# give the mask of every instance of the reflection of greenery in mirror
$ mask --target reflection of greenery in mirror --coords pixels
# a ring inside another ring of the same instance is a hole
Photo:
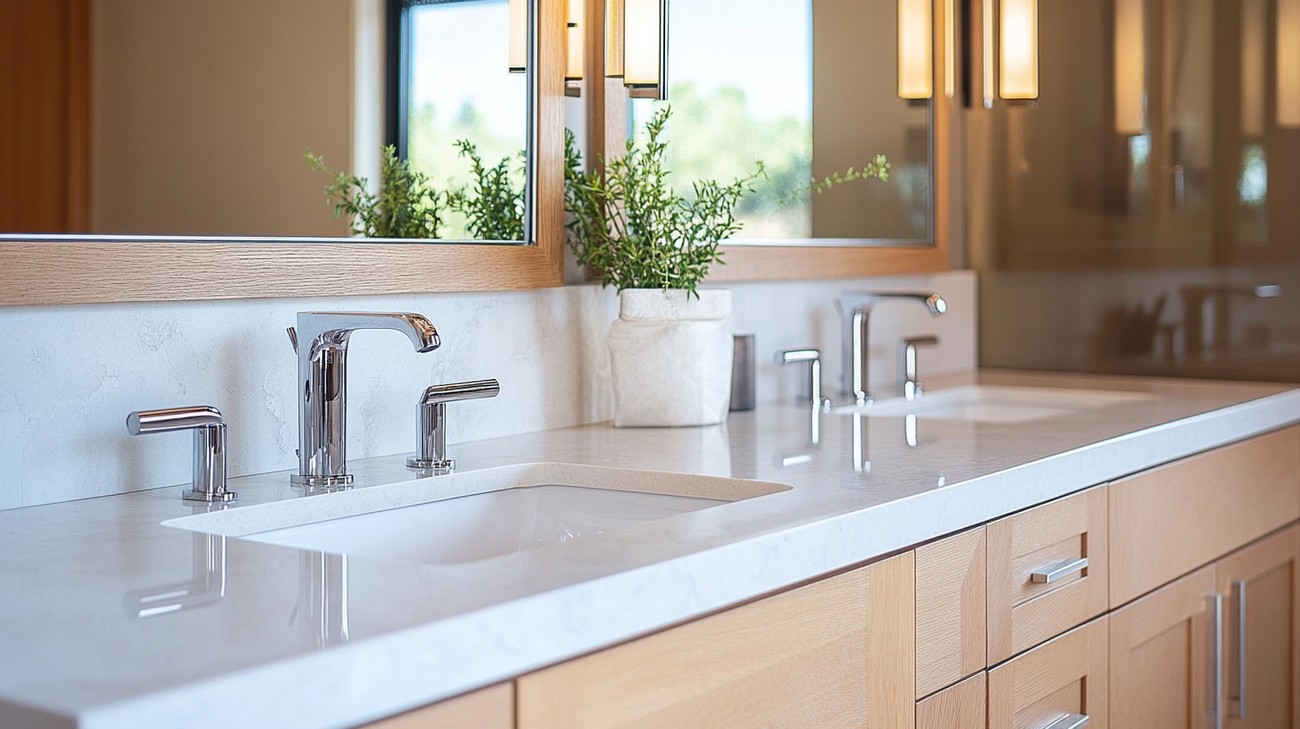
[[[452,198],[442,232],[442,237],[484,240],[523,240],[523,154],[526,125],[525,76],[508,72],[508,0],[446,0],[437,3],[413,5],[408,12],[410,47],[406,151],[413,170],[427,175],[437,188],[448,191]]]
[[[765,163],[769,179],[737,212],[744,227],[739,240],[826,238],[918,243],[930,242],[932,198],[928,102],[909,102],[898,97],[895,72],[897,0],[692,0],[671,6],[669,99],[675,114],[668,131],[668,161],[677,188],[688,189],[693,179],[738,177],[757,158]],[[889,185],[846,182],[819,194],[813,193],[808,182],[871,164],[879,153],[889,159]],[[641,128],[660,102],[630,101],[630,129]]]

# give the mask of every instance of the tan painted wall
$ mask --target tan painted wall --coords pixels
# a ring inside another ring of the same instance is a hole
[[[346,235],[346,224],[332,218],[321,190],[328,178],[309,169],[302,157],[307,146],[323,154],[331,166],[352,168],[354,41],[353,0],[113,0],[96,3],[93,34],[92,229],[95,233],[331,236]]]

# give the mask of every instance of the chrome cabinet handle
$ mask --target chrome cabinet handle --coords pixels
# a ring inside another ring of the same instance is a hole
[[[1215,593],[1209,597],[1212,613],[1212,685],[1210,691],[1212,703],[1212,726],[1216,729],[1223,729],[1223,714],[1222,709],[1224,649],[1223,651],[1224,614],[1223,594]]]
[[[1082,571],[1088,567],[1088,557],[1073,559],[1066,559],[1043,567],[1033,571],[1030,576],[1033,583],[1048,584],[1069,575]]]
[[[226,425],[220,412],[210,405],[172,408],[130,412],[126,422],[128,433],[133,436],[193,429],[193,472],[191,489],[181,495],[187,501],[226,502],[236,499],[236,492],[227,490],[226,475]]]
[[[446,404],[464,400],[496,397],[500,391],[499,382],[494,379],[428,386],[421,397],[419,404],[419,417],[416,454],[407,459],[407,467],[420,470],[432,470],[436,474],[452,473],[455,467],[455,461],[447,457],[446,436]]]
[[[1236,694],[1230,697],[1230,710],[1235,718],[1246,718],[1246,677],[1247,655],[1247,582],[1243,579],[1234,579],[1231,584],[1237,599],[1237,615]]]
[[[1057,719],[1043,729],[1082,729],[1090,724],[1090,716],[1082,714],[1067,714]]]

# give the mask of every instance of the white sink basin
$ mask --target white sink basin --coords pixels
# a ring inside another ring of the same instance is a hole
[[[407,482],[276,502],[169,520],[165,525],[240,537],[254,541],[334,553],[427,564],[451,564],[477,561],[536,547],[571,540],[788,489],[779,484],[725,478],[560,464],[530,464],[414,480]]]
[[[993,423],[1020,423],[1072,414],[1088,410],[1148,400],[1150,396],[1144,393],[1092,390],[982,385],[969,385],[928,392],[911,402],[901,397],[877,401],[868,405],[839,408],[835,412],[846,414],[858,413],[874,417],[903,417],[909,415],[926,418]]]

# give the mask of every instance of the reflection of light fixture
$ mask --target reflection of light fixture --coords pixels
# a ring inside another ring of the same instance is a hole
[[[930,0],[898,0],[897,15],[898,79],[898,95],[904,99],[929,99],[932,95],[932,13]]]
[[[632,98],[645,98],[666,99],[667,84],[668,18],[668,0],[606,0],[606,77],[622,78]]]
[[[508,61],[509,71],[513,73],[524,73],[526,64],[527,48],[528,0],[509,0],[509,40]]]
[[[950,99],[954,97],[956,88],[956,62],[955,58],[956,50],[956,0],[946,0],[946,7],[944,15],[945,84],[945,96]]]
[[[1039,94],[1038,59],[1038,13],[1037,0],[1001,0],[999,24],[999,64],[998,89],[1000,97],[1007,100],[1034,100]]]
[[[1277,0],[1276,50],[1277,55],[1276,88],[1277,122],[1279,127],[1300,128],[1300,62],[1300,0]]]
[[[1115,0],[1114,54],[1115,102],[1115,128],[1117,133],[1123,136],[1134,136],[1142,134],[1145,129],[1145,36],[1144,0]]]
[[[1241,55],[1240,59],[1241,97],[1241,133],[1244,137],[1258,139],[1264,135],[1266,81],[1265,83],[1268,12],[1268,0],[1241,0]]]

